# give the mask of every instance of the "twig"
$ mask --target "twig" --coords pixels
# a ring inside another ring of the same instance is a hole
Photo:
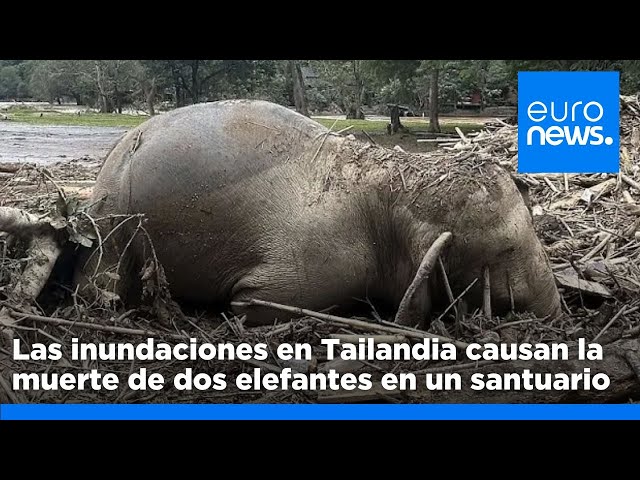
[[[557,217],[562,224],[566,229],[567,230],[571,237],[574,237],[574,233],[562,217]]]
[[[536,318],[532,319],[527,319],[509,322],[504,323],[496,326],[491,329],[493,330],[499,330],[505,328],[522,324],[532,323],[534,322],[538,322],[547,318],[546,316],[545,318],[541,319]]]
[[[373,145],[377,145],[377,144],[369,134],[364,130],[362,130],[362,132]]]
[[[441,257],[438,257],[438,262],[441,274],[442,274],[443,282],[448,299],[450,304],[454,303],[454,298],[453,294],[448,278],[444,264]],[[460,331],[460,318],[459,320],[457,305],[454,305],[454,311],[456,319],[455,322],[456,335],[458,335]]]
[[[632,328],[626,332],[624,332],[621,338],[629,338],[634,336],[640,334],[640,325],[636,325],[638,326]]]
[[[464,134],[458,126],[455,126],[455,130],[459,137],[462,139],[463,143],[468,143],[469,141],[465,136]]]
[[[483,270],[483,312],[486,318],[490,319],[492,318],[491,299],[491,291],[490,274],[489,267],[485,266]]]
[[[444,342],[450,343],[461,349],[467,348],[468,344],[445,337],[400,326],[389,326],[358,320],[341,317],[329,314],[325,314],[310,310],[257,299],[250,299],[245,302],[231,302],[231,306],[239,307],[254,306],[262,306],[292,313],[302,316],[307,316],[326,321],[368,330],[374,330],[404,335],[411,338],[421,339],[428,338],[436,338]]]
[[[340,135],[341,134],[348,131],[354,127],[354,125],[350,125],[336,132],[335,133]]]
[[[640,183],[637,182],[626,175],[621,173],[621,179],[626,183],[637,191],[640,192]]]
[[[119,327],[83,322],[71,321],[63,319],[51,317],[47,317],[33,314],[24,313],[11,309],[8,314],[17,320],[15,321],[21,321],[26,319],[36,321],[57,325],[83,328],[91,330],[140,336],[151,337],[157,337],[159,332],[137,329],[132,329],[124,327]],[[184,336],[170,333],[160,332],[161,335],[178,340],[184,340]]]
[[[442,313],[436,320],[437,321],[442,319],[450,309],[454,307],[457,303],[468,291],[470,289],[477,283],[478,279],[479,278],[475,278],[455,299]]]
[[[579,262],[585,262],[593,257],[609,243],[612,237],[612,233],[607,233],[604,237],[602,241],[580,259]]]
[[[439,266],[443,279],[444,286],[450,303],[454,303],[454,298],[453,294],[448,278],[444,264],[440,256],[438,259]],[[454,307],[454,311],[457,311],[457,307]]]
[[[265,337],[268,338],[289,331],[292,327],[292,323],[289,322],[282,325],[276,328],[273,328],[266,333],[265,332]]]
[[[134,214],[132,215],[116,215],[107,217],[103,217],[105,218],[118,217],[127,217],[116,225],[103,239],[99,246],[100,247],[123,225],[128,221],[134,218],[140,218],[145,215],[139,214]],[[85,262],[86,265],[91,259],[95,253],[97,249],[91,253]],[[103,218],[97,218],[99,219],[95,219],[97,222]]]
[[[625,200],[628,204],[635,205],[635,202],[628,190],[624,190],[622,193],[623,196]]]
[[[80,213],[85,216],[89,220],[93,227],[97,237],[99,245],[98,247],[99,251],[98,258],[95,270],[93,275],[96,276],[98,272],[99,267],[101,263],[103,255],[102,239],[101,235],[100,230],[94,220],[85,210]]]
[[[52,183],[53,183],[59,194],[64,202],[67,203],[67,198],[65,192],[53,178],[53,177],[47,169],[41,169],[40,172],[42,175]]]
[[[332,132],[333,128],[337,122],[337,118],[328,131],[322,134],[323,138],[321,143],[310,162],[313,165],[328,137]]]
[[[627,305],[624,305],[620,310],[602,329],[593,339],[592,342],[596,342],[607,330],[618,318],[624,314],[626,309],[627,309]]]
[[[545,176],[543,179],[547,184],[555,193],[559,193],[559,191],[551,181]]]

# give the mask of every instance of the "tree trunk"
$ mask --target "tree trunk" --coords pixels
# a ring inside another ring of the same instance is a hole
[[[153,78],[145,91],[146,102],[147,104],[147,109],[150,116],[154,116],[155,112],[154,103],[157,90],[156,85],[155,78]]]
[[[365,117],[362,111],[362,104],[364,93],[364,82],[361,76],[360,65],[359,60],[353,60],[353,69],[355,84],[355,90],[354,94],[355,98],[354,113],[354,119],[364,119]]]
[[[192,104],[199,103],[201,94],[201,88],[198,76],[199,68],[199,60],[194,60],[191,65],[191,86],[192,100]]]
[[[98,61],[95,62],[96,78],[96,82],[99,94],[100,107],[100,113],[109,113],[111,110],[109,99],[106,91],[104,85],[102,77],[102,71],[100,65]]]
[[[183,93],[180,85],[176,83],[175,88],[175,103],[176,108],[184,106],[185,104],[183,97]]]
[[[122,95],[121,93],[118,89],[117,84],[114,92],[115,108],[118,114],[122,114]]]
[[[485,99],[487,91],[486,84],[487,84],[486,73],[488,66],[489,62],[485,61],[482,66],[479,77],[480,101],[481,105],[480,106],[480,110],[484,113],[485,105]]]
[[[183,93],[181,85],[181,81],[180,76],[176,68],[174,66],[173,73],[173,78],[175,93],[175,107],[178,108],[184,105]]]
[[[438,85],[439,69],[434,67],[430,74],[429,101],[429,114],[430,122],[428,131],[434,133],[440,133],[441,131],[438,115],[439,106],[438,103]]]
[[[393,105],[390,110],[390,119],[391,121],[389,131],[390,134],[396,134],[400,129],[404,128],[400,121],[400,110],[398,105]]]
[[[294,60],[289,60],[289,67],[293,81],[293,94],[296,111],[308,117],[309,115],[306,98],[304,81],[301,68],[299,62]]]

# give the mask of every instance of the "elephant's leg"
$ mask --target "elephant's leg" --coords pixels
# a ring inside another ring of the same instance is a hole
[[[257,286],[250,287],[245,286],[235,289],[231,299],[231,306],[233,313],[239,316],[245,316],[245,324],[248,326],[255,326],[272,324],[278,322],[286,322],[292,318],[294,314],[262,306],[250,305],[250,300],[255,299],[261,300],[293,306],[306,307],[306,305],[298,304],[294,301],[290,291],[284,286],[280,287],[266,284],[261,287]],[[251,284],[251,276],[240,281],[244,284]]]
[[[266,307],[251,305],[241,305],[255,299],[319,311],[336,305],[347,307],[355,302],[354,297],[364,297],[363,278],[349,271],[343,262],[341,271],[327,264],[320,266],[312,262],[295,263],[286,261],[278,262],[273,261],[260,265],[252,270],[235,283],[231,293],[231,308],[236,315],[246,315],[245,324],[250,325],[262,325],[289,320],[296,315]]]

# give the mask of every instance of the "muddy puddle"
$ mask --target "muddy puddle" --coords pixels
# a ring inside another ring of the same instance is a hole
[[[76,159],[83,159],[89,161],[95,161],[103,159],[111,148],[128,129],[123,127],[64,126],[60,125],[53,126],[33,125],[23,123],[7,121],[0,121],[0,163],[28,162],[43,165],[49,165],[54,163]]]

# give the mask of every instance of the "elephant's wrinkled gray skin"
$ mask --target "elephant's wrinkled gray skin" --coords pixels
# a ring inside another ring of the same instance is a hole
[[[510,174],[498,166],[469,159],[434,163],[430,157],[393,151],[331,134],[321,125],[282,106],[260,101],[235,100],[202,104],[181,108],[150,119],[128,133],[108,155],[94,188],[92,214],[97,217],[113,214],[144,213],[148,219],[145,225],[165,270],[174,300],[221,306],[253,298],[318,310],[367,298],[392,310],[398,306],[427,249],[442,232],[452,232],[451,243],[442,255],[454,296],[481,274],[485,264],[490,270],[493,313],[509,311],[512,301],[518,311],[531,311],[540,317],[560,314],[559,296],[548,260],[534,232],[531,216]],[[142,265],[143,241],[130,244],[119,284],[121,296],[136,290],[136,279]],[[425,315],[431,305],[448,304],[440,274],[432,274],[420,300]],[[280,312],[254,307],[236,307],[237,313],[246,313],[249,324],[273,322]],[[113,236],[121,250],[137,221],[130,221]],[[482,281],[477,282],[465,298],[473,305],[482,303]],[[100,268],[113,267],[118,258],[107,248]]]

